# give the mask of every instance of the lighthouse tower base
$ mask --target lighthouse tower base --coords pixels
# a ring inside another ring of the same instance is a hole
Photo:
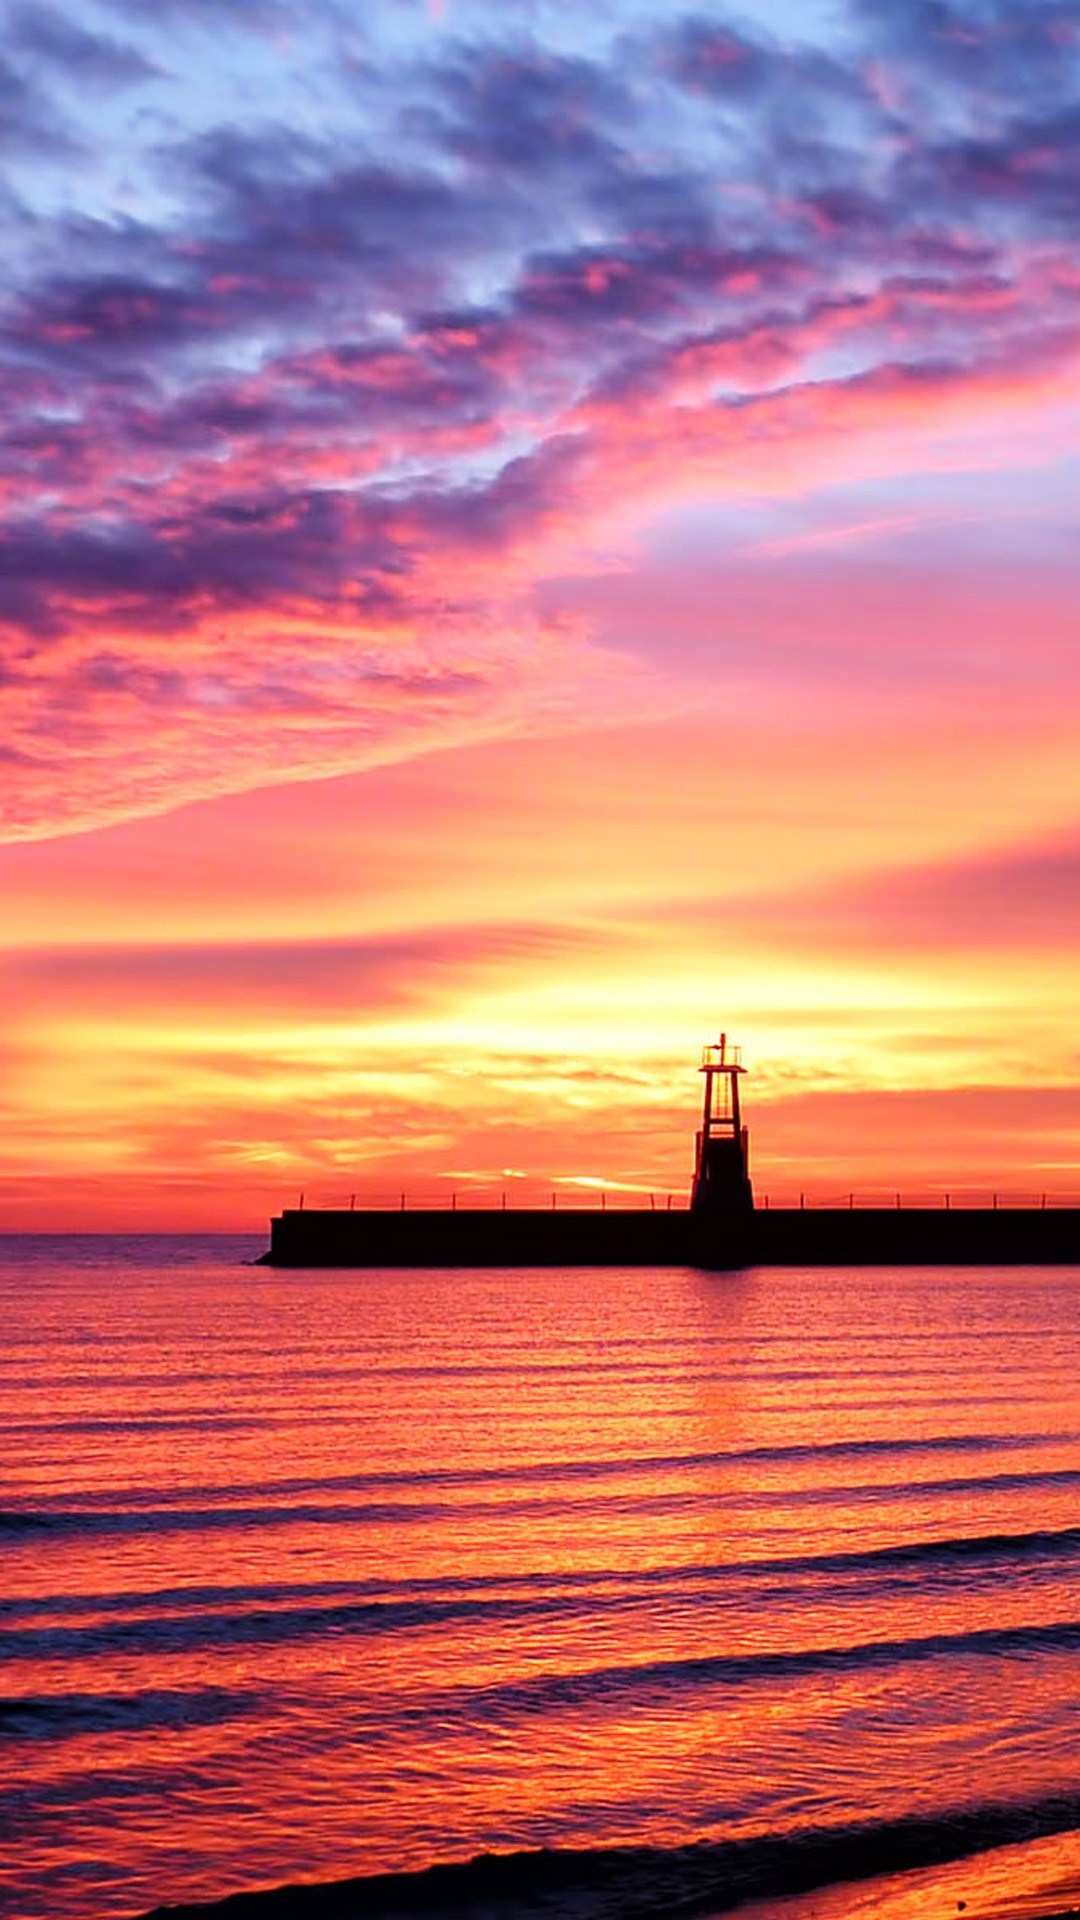
[[[695,1171],[690,1203],[691,1211],[696,1214],[745,1215],[753,1210],[753,1192],[748,1170],[748,1132],[744,1127],[736,1137],[718,1137],[699,1131],[696,1137]]]

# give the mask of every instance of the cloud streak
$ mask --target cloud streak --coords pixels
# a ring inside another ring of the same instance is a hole
[[[6,664],[0,698],[12,766],[3,816],[9,836],[46,834],[283,777],[307,777],[579,715],[621,685],[623,711],[692,696],[658,652],[646,674],[584,620],[552,630],[538,611],[547,581],[569,567],[627,565],[625,525],[695,499],[817,486],[828,450],[863,442],[876,472],[950,418],[960,427],[1072,393],[1080,334],[1080,265],[1073,251],[1080,61],[1073,8],[895,7],[866,0],[831,42],[755,35],[691,11],[543,41],[495,10],[444,21],[437,39],[375,6],[365,60],[336,66],[345,24],[329,2],[291,56],[290,93],[281,93],[276,36],[294,23],[286,5],[236,9],[222,44],[223,81],[195,102],[187,85],[206,11],[175,6],[176,32],[125,6],[91,22],[77,6],[16,10],[5,56],[15,183],[9,211],[12,271],[1,319],[0,628]],[[78,72],[99,79],[118,119],[112,136],[130,191],[102,178],[93,211],[67,203],[51,183],[48,150],[91,151],[103,108],[69,84]],[[296,103],[320,88],[327,104],[319,126]]]

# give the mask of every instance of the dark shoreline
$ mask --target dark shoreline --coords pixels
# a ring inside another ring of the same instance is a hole
[[[807,1893],[830,1886],[946,1865],[1003,1847],[1040,1839],[1080,1828],[1080,1794],[1012,1806],[989,1806],[932,1817],[909,1816],[895,1821],[669,1848],[551,1849],[480,1855],[466,1861],[326,1883],[299,1883],[230,1895],[216,1901],[157,1907],[140,1920],[412,1920],[525,1920],[538,1914],[568,1920],[677,1920],[729,1912],[749,1902]],[[1058,1909],[1042,1920],[1075,1920],[1076,1909]]]

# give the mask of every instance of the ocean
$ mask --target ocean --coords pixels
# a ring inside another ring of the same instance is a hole
[[[3,1890],[12,1917],[95,1920],[302,1882],[312,1889],[272,1911],[585,1916],[719,1914],[747,1901],[754,1916],[1040,1915],[1080,1906],[1080,1270],[284,1272],[249,1265],[264,1243],[256,1238],[9,1239],[1,1243],[0,1496]]]

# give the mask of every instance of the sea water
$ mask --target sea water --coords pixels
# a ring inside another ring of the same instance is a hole
[[[550,1899],[550,1912],[720,1910],[817,1886],[815,1913],[919,1913],[936,1910],[1052,1912],[1080,1896],[1080,1271],[1075,1269],[653,1270],[282,1272],[254,1266],[255,1239],[24,1239],[1,1242],[0,1619],[6,1894],[13,1915],[89,1920],[288,1882],[413,1873],[457,1861],[445,1897],[512,1914],[518,1887]],[[505,1868],[479,1857],[540,1851]]]

